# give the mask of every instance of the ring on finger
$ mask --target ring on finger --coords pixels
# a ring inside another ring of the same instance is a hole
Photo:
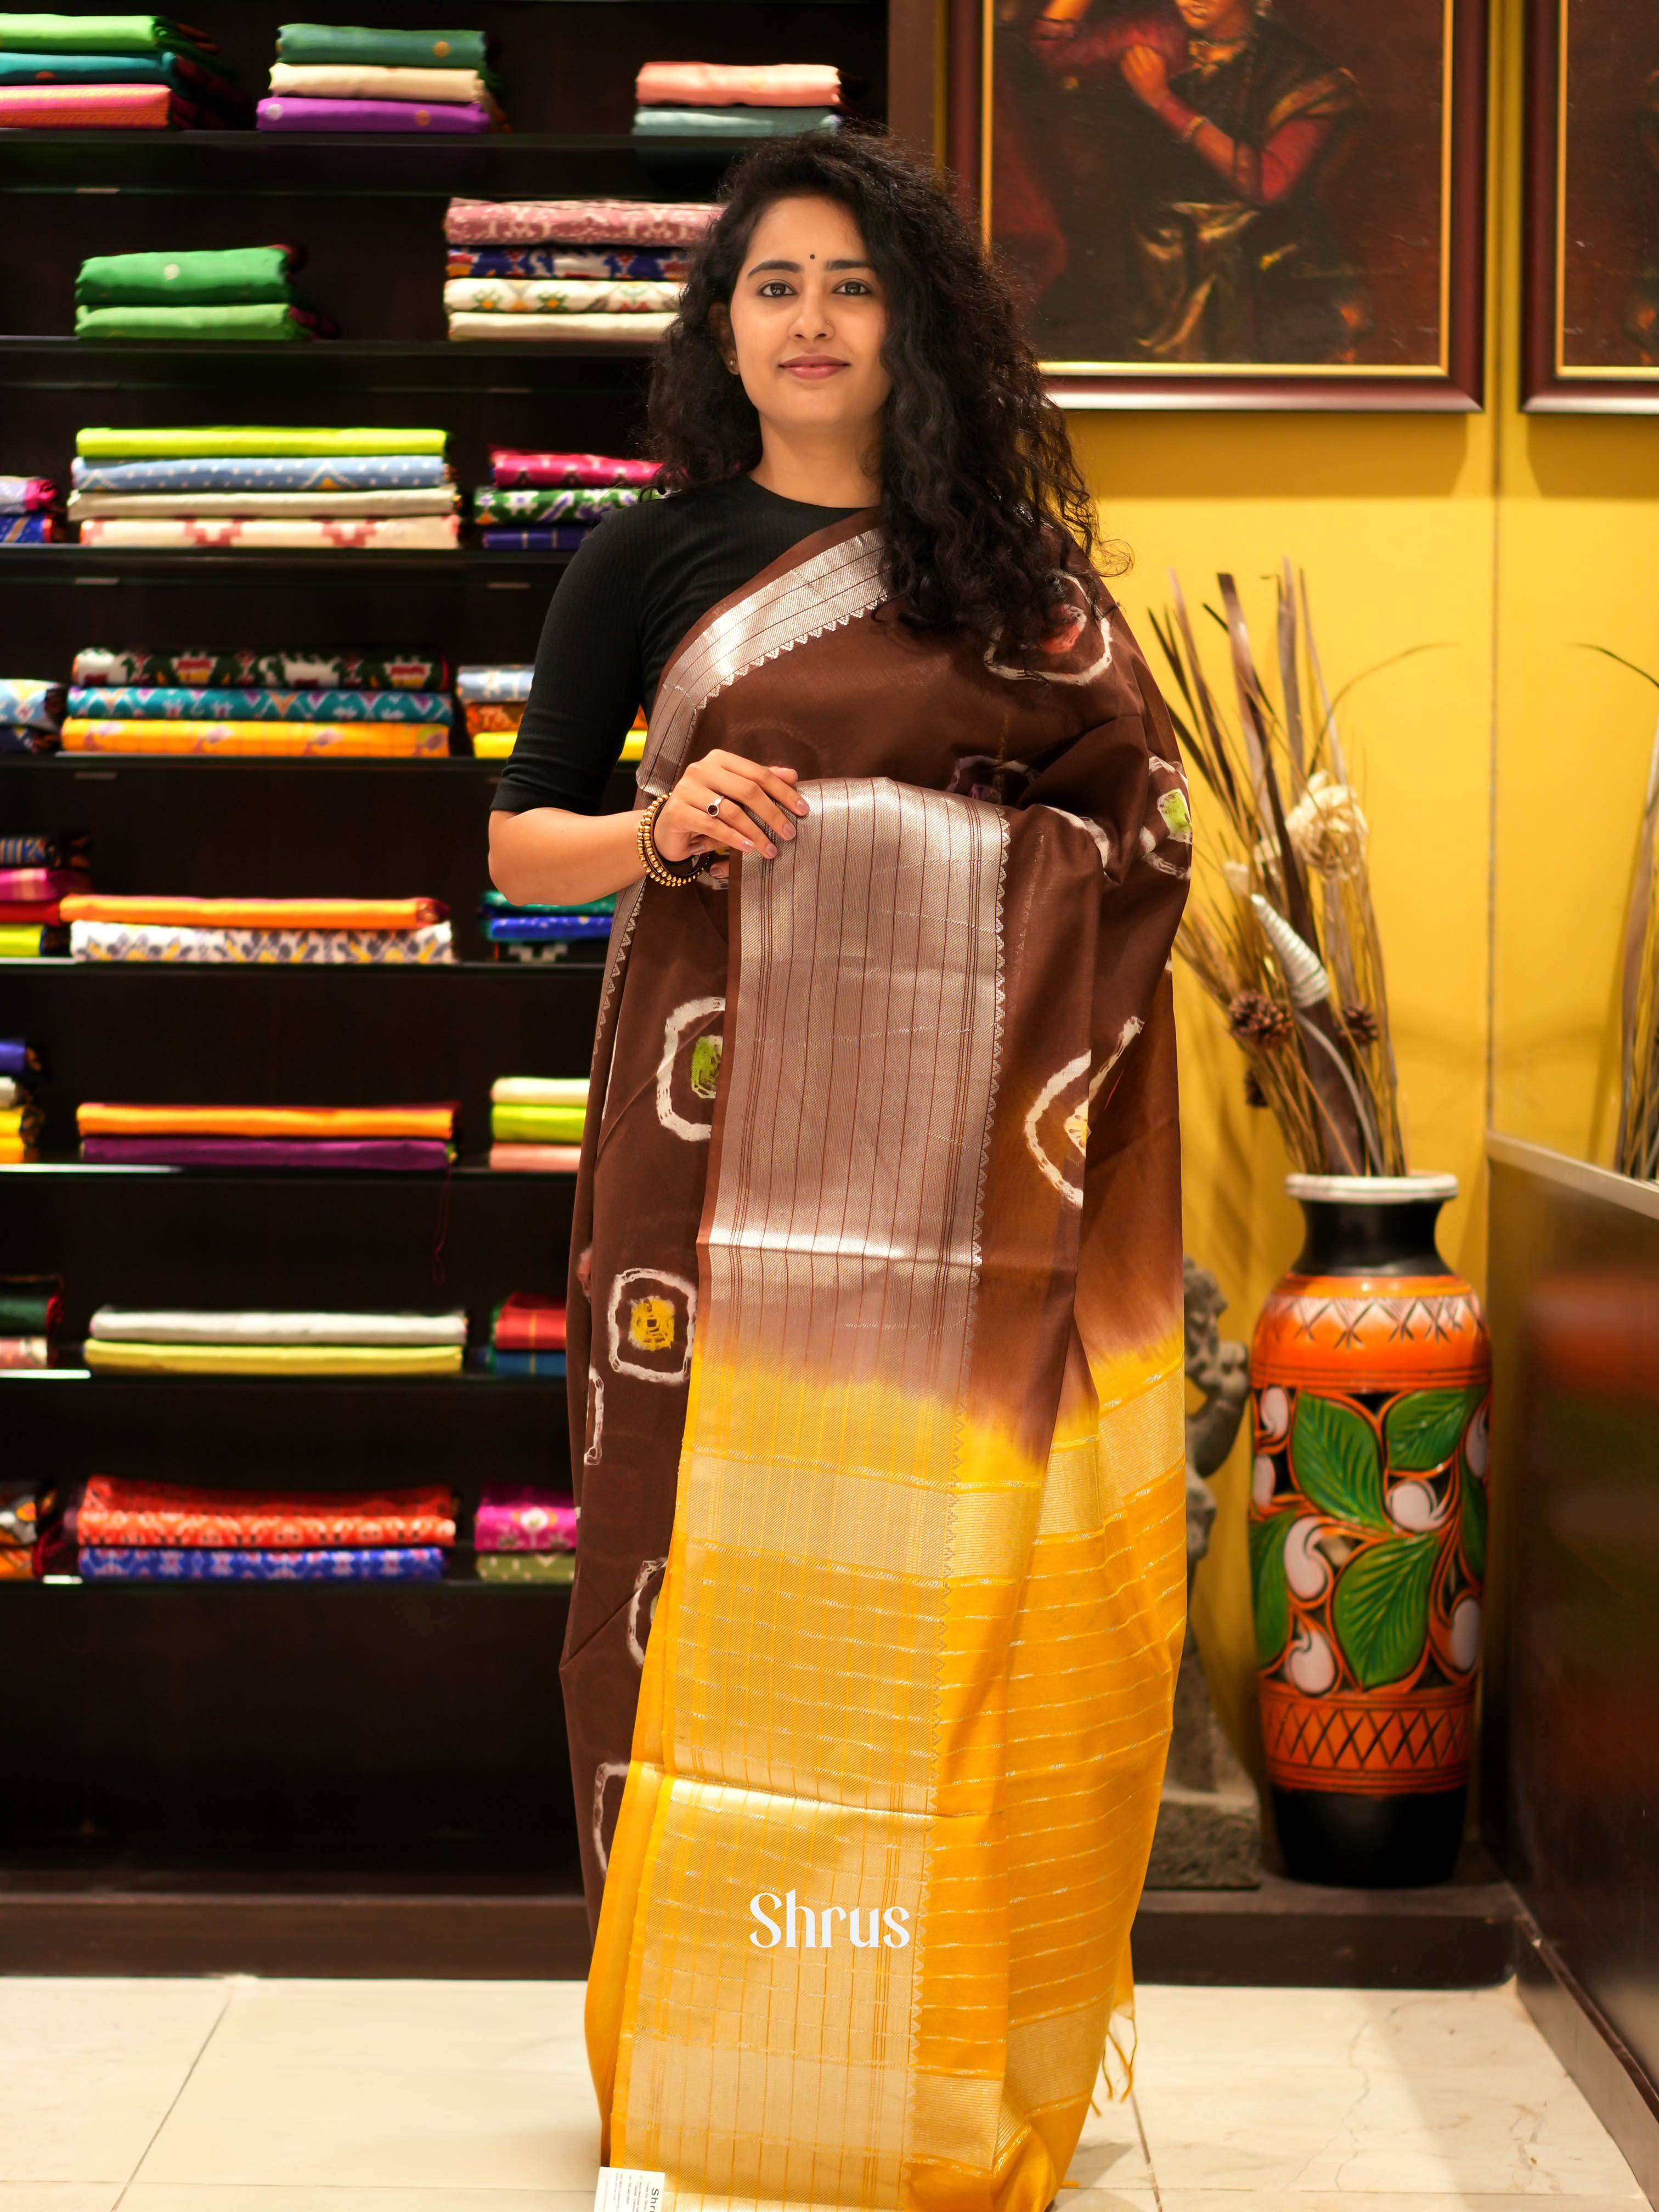
[[[705,811],[712,817],[717,817],[720,813],[722,800],[718,796],[708,802]]]

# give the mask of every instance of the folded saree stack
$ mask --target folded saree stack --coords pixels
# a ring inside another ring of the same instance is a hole
[[[65,687],[47,678],[0,678],[0,756],[8,753],[42,754],[56,751],[59,746],[67,696]]]
[[[63,743],[71,751],[109,753],[441,757],[448,753],[453,715],[447,665],[440,653],[343,650],[322,653],[199,650],[118,652],[90,647],[76,655]]]
[[[33,1577],[39,1515],[38,1484],[34,1478],[9,1474],[0,1476],[0,1580],[25,1579]]]
[[[94,1374],[216,1374],[233,1376],[414,1376],[459,1374],[463,1364],[467,1324],[464,1310],[434,1314],[310,1311],[132,1310],[105,1306],[94,1312],[82,1361]]]
[[[268,97],[259,102],[256,122],[259,130],[299,132],[465,134],[503,131],[509,127],[497,100],[501,83],[488,65],[487,34],[480,30],[413,30],[307,23],[280,26]]]
[[[38,477],[0,475],[0,550],[8,546],[55,542],[62,534],[58,513],[59,502],[57,487],[51,480]]]
[[[33,1094],[40,1073],[40,1060],[24,1039],[0,1037],[0,1165],[21,1164],[33,1159],[42,1117]]]
[[[611,935],[617,901],[613,894],[584,903],[557,906],[514,903],[500,892],[490,889],[482,896],[480,911],[483,930],[496,957],[522,962],[564,959],[574,945],[591,946],[601,953]]]
[[[459,542],[459,497],[445,461],[447,432],[430,428],[213,425],[158,428],[85,428],[77,434],[70,507],[83,544],[156,547],[450,550]]]
[[[569,1496],[540,1486],[484,1485],[475,1516],[473,1539],[477,1577],[483,1581],[569,1583],[574,1577],[578,1513]]]
[[[0,1276],[0,1369],[46,1368],[50,1363],[52,1343],[62,1313],[61,1279],[47,1275]]]
[[[71,955],[76,960],[138,963],[167,962],[270,964],[443,964],[453,961],[452,933],[443,905],[431,899],[234,899],[96,895],[64,900]]]
[[[842,92],[838,71],[833,65],[802,64],[763,65],[652,61],[637,71],[633,136],[647,144],[663,138],[693,137],[724,142],[834,131],[840,127]]]
[[[566,1374],[566,1307],[563,1300],[514,1292],[495,1310],[488,1360],[492,1372],[508,1377],[563,1377]]]
[[[68,941],[62,908],[64,898],[88,892],[92,886],[82,851],[71,850],[61,854],[70,865],[0,864],[0,957],[38,957],[67,951]],[[0,1162],[8,1158],[5,1139],[20,1140],[27,1149],[16,1157],[32,1158],[33,1137],[38,1133],[39,1117],[30,1101],[10,1099],[0,1109]],[[0,1073],[0,1085],[15,1079]]]
[[[450,337],[459,340],[516,339],[532,342],[639,343],[659,337],[675,319],[684,275],[647,275],[646,266],[666,265],[683,273],[685,252],[701,240],[717,210],[708,204],[599,199],[500,203],[452,199],[445,218],[449,271],[444,295]]]
[[[226,129],[246,126],[248,104],[216,59],[216,48],[198,32],[164,16],[0,13],[0,128],[92,130]]]
[[[292,276],[306,258],[303,246],[272,245],[191,252],[152,252],[94,257],[82,263],[76,283],[76,336],[88,339],[272,342],[296,341],[335,335],[332,325],[301,305],[292,292]]]
[[[491,1088],[491,1168],[499,1170],[538,1172],[574,1172],[579,1164],[589,1085],[586,1078],[559,1079],[503,1076]]]
[[[473,493],[473,517],[483,527],[483,544],[488,550],[576,550],[592,528],[611,514],[653,496],[657,464],[603,455],[525,452],[495,448],[491,453],[492,482]]]
[[[86,1102],[76,1108],[82,1160],[98,1164],[161,1166],[185,1169],[279,1170],[308,1172],[444,1171],[453,1160],[459,1107],[455,1102],[415,1105],[361,1107],[140,1105]]]
[[[447,1488],[426,1486],[383,1492],[326,1492],[218,1489],[94,1474],[70,1497],[60,1522],[46,1540],[52,1562],[89,1579],[201,1580],[442,1579],[445,1554],[455,1543],[455,1498]]]

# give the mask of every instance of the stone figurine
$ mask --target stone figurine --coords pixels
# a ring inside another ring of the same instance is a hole
[[[1212,1889],[1253,1887],[1260,1882],[1260,1814],[1255,1786],[1227,1743],[1214,1714],[1200,1654],[1189,1622],[1177,1677],[1173,1731],[1146,1886],[1150,1888]],[[1249,1383],[1248,1346],[1219,1335],[1218,1321],[1227,1304],[1213,1276],[1188,1256],[1184,1263],[1185,1353],[1188,1382],[1201,1394],[1203,1403],[1186,1418],[1187,1583],[1189,1601],[1195,1570],[1206,1552],[1217,1505],[1207,1482],[1227,1458],[1245,1409]]]

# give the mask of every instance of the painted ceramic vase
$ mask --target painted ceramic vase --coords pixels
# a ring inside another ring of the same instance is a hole
[[[1253,1456],[1249,1552],[1266,1757],[1285,1869],[1295,1879],[1349,1887],[1417,1887],[1450,1877],[1462,1831],[1479,1659],[1486,1531],[1490,1346],[1485,1316],[1474,1289],[1446,1267],[1435,1245],[1437,1215],[1458,1187],[1451,1176],[1364,1178],[1293,1175],[1286,1182],[1307,1219],[1304,1250],[1265,1304],[1252,1344]]]

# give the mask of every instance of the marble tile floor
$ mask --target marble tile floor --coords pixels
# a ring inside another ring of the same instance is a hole
[[[0,2212],[588,2212],[595,2189],[597,2133],[582,2049],[580,1984],[0,1978],[0,2078],[7,2090],[0,2142]],[[1645,2203],[1624,2160],[1527,2017],[1511,1988],[1450,1994],[1152,1987],[1140,1990],[1135,2095],[1090,2120],[1057,2212],[1495,2212],[1521,2198],[1547,2200],[1552,2212],[1621,2212]]]

